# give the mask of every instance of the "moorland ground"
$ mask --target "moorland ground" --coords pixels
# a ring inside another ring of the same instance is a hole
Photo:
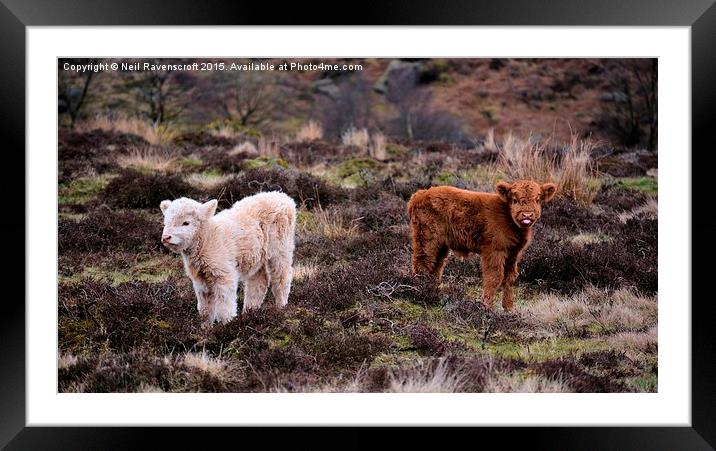
[[[185,392],[202,391],[554,392],[657,391],[657,153],[591,143],[585,138],[549,141],[489,133],[472,144],[389,136],[359,128],[348,129],[335,140],[323,135],[322,125],[308,121],[294,133],[273,137],[245,128],[147,126],[137,118],[89,118],[59,130],[58,318],[59,390],[64,392],[145,391]],[[185,195],[202,201],[217,197],[220,210],[249,194],[281,189],[299,204],[293,286],[287,309],[273,309],[270,293],[263,308],[209,328],[202,328],[190,280],[184,274],[180,258],[161,247],[162,216],[158,203]],[[516,285],[516,314],[486,310],[482,305],[479,259],[450,257],[440,287],[410,274],[410,236],[405,204],[415,190],[439,184],[492,192],[497,180],[520,178],[552,179],[560,183],[561,194],[543,209],[542,219],[535,225],[535,239],[526,252]]]

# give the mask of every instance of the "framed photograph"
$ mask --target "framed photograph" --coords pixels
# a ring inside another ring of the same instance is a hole
[[[619,17],[605,5],[535,7],[508,3],[504,10],[450,7],[439,12],[417,5],[408,15],[379,17],[376,26],[286,26],[308,14],[287,10],[270,25],[229,24],[230,17],[264,17],[264,6],[241,12],[237,5],[201,9],[189,2],[164,16],[158,3],[143,5],[141,15],[127,5],[92,6],[8,2],[2,7],[6,141],[13,167],[26,166],[25,179],[4,178],[7,193],[25,185],[25,305],[8,303],[4,339],[2,443],[10,449],[131,446],[167,426],[475,426],[497,439],[505,426],[517,427],[514,443],[543,447],[710,449],[716,441],[710,404],[712,348],[705,309],[691,282],[709,267],[691,260],[692,233],[707,233],[709,215],[691,207],[704,195],[692,182],[709,178],[692,172],[693,149],[705,141],[716,13],[711,3],[621,5]],[[365,429],[331,428],[332,433],[368,445]],[[22,227],[8,219],[4,224],[9,243]],[[185,446],[193,432],[181,432],[170,439]],[[293,429],[297,437],[310,439],[315,432]],[[422,443],[439,430],[414,435]]]

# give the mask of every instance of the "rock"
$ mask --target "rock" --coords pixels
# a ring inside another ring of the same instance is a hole
[[[421,69],[422,63],[419,61],[414,61],[392,60],[384,71],[375,83],[372,89],[381,94],[387,94],[389,88],[388,85],[388,81],[392,73],[396,71],[409,69],[417,72]]]
[[[339,93],[339,89],[333,79],[329,78],[324,78],[314,82],[312,86],[313,90],[317,93],[325,95],[332,98],[336,98]]]

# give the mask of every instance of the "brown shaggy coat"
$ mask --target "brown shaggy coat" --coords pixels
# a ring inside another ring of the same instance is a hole
[[[518,275],[518,264],[526,247],[530,244],[533,234],[533,226],[540,216],[542,203],[549,201],[555,195],[557,187],[552,183],[539,184],[533,181],[521,180],[511,184],[502,181],[497,184],[497,193],[474,192],[447,186],[434,187],[414,193],[409,202],[407,208],[412,234],[412,264],[414,273],[430,275],[440,281],[449,251],[463,258],[474,252],[480,254],[483,283],[483,301],[488,307],[492,307],[497,289],[501,286],[503,290],[503,308],[508,311],[513,309],[514,296],[512,286]]]

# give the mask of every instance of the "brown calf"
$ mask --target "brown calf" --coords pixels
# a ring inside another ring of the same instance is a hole
[[[552,183],[539,184],[533,181],[520,180],[513,183],[499,182],[496,187],[497,193],[474,192],[447,186],[434,187],[414,193],[409,202],[407,208],[412,231],[412,266],[415,274],[427,274],[440,281],[449,251],[463,258],[474,252],[480,254],[483,283],[483,303],[492,308],[497,289],[502,285],[503,291],[502,307],[508,311],[513,309],[514,296],[512,286],[518,275],[517,266],[525,249],[532,239],[533,231],[532,227],[541,216],[541,204],[550,200],[556,194],[557,186]]]

